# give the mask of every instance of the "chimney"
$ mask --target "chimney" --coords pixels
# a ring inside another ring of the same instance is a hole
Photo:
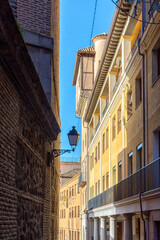
[[[94,76],[96,76],[97,71],[101,58],[104,47],[106,41],[107,35],[106,33],[101,33],[103,34],[100,34],[92,38],[92,41],[95,46],[95,53],[94,68]]]

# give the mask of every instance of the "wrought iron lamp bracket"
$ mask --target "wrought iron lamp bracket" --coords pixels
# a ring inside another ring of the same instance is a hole
[[[68,149],[52,149],[51,153],[48,152],[48,166],[50,166],[51,162],[52,164],[53,159],[63,154],[68,152],[68,153],[76,151],[75,150],[75,148],[71,149],[70,150]]]

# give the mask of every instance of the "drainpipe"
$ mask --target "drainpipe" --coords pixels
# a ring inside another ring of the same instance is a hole
[[[143,107],[143,164],[145,167],[145,55],[140,52],[140,38],[138,41],[138,52],[141,57],[142,55],[142,85],[143,89],[142,93]],[[140,178],[140,190],[139,197],[140,203],[141,217],[144,224],[144,240],[146,240],[146,235],[145,220],[143,216],[142,204],[141,197],[142,192],[141,191],[141,176]],[[145,172],[144,173],[145,175]]]

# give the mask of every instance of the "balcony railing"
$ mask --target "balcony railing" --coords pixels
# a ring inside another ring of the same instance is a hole
[[[107,102],[105,107],[102,113],[103,117],[109,105],[109,102]]]
[[[90,141],[91,142],[93,140],[94,134],[92,134]]]
[[[97,131],[98,128],[100,124],[100,120],[99,120],[96,126],[95,130]]]
[[[103,206],[109,204],[131,197],[138,195],[140,192],[143,193],[160,188],[160,158],[159,158],[138,171],[131,175],[112,187],[97,196],[92,199],[88,201],[88,208],[89,210],[95,208]]]
[[[136,50],[138,46],[138,42],[139,40],[142,36],[142,32],[141,29],[135,41],[131,50],[125,63],[125,69],[126,69],[128,65]]]
[[[84,173],[80,173],[82,174],[80,175],[78,183],[79,187],[84,187],[86,184],[86,173],[82,172]]]

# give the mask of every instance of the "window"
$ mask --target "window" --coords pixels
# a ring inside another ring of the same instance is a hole
[[[75,197],[77,194],[77,184],[75,184]]]
[[[122,162],[121,160],[118,164],[118,182],[122,180]]]
[[[97,163],[97,147],[96,145],[95,152],[95,163]]]
[[[154,84],[160,76],[160,41],[159,39],[157,43],[152,51],[152,84]]]
[[[72,206],[72,219],[74,216],[74,208]]]
[[[75,206],[75,219],[77,216],[76,212],[77,214],[76,208]]]
[[[94,197],[94,187],[93,185],[90,189],[90,199]]]
[[[114,117],[112,119],[112,140],[114,140],[116,135],[116,117],[114,114]]]
[[[92,157],[93,153],[90,157],[90,170],[94,169],[93,168],[93,155]]]
[[[109,131],[107,127],[106,132],[106,150],[109,146]]]
[[[105,174],[103,177],[103,191],[105,191]]]
[[[80,240],[80,233],[78,231],[77,240]]]
[[[160,221],[154,221],[154,239],[155,239],[159,240],[160,238]]]
[[[153,133],[153,160],[155,160],[159,158],[160,156],[160,130],[159,132],[160,128],[160,127],[155,131]]]
[[[117,132],[118,134],[121,130],[121,104],[119,108],[118,107],[117,116]]]
[[[74,186],[72,186],[72,196],[74,196]]]
[[[98,142],[98,161],[100,158],[100,142]]]
[[[130,89],[127,93],[127,118],[129,119],[132,115],[132,89]]]
[[[113,185],[117,184],[116,183],[116,166],[114,166],[113,169]]]
[[[142,83],[141,76],[141,72],[140,72],[137,77],[135,81],[135,102],[136,108],[142,100]]]
[[[128,156],[128,176],[132,174],[133,172],[133,161],[132,156],[133,158],[133,152],[130,152]]]
[[[95,184],[95,196],[97,196],[97,181]]]
[[[100,180],[98,180],[98,194],[100,194]]]
[[[104,154],[105,150],[105,134],[103,134],[102,141],[102,145],[103,143],[102,147],[102,151]]]
[[[106,175],[106,189],[110,188],[109,187],[109,172],[107,172]]]
[[[142,168],[143,164],[142,163],[142,143],[138,145],[137,148],[137,155],[136,153],[137,161],[136,160],[137,163],[137,170],[141,168]]]

